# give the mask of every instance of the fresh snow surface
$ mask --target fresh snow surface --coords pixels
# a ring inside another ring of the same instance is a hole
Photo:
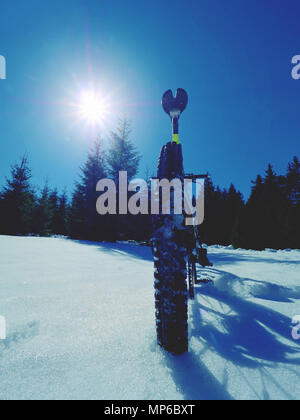
[[[129,244],[101,244],[57,238],[13,237],[0,236],[0,315],[5,316],[7,323],[7,339],[0,341],[0,399],[242,399],[300,399],[300,342],[292,339],[292,317],[300,314],[300,251],[254,251],[236,250],[219,246],[208,247],[209,256],[214,264],[213,268],[200,270],[202,277],[214,278],[214,285],[196,286],[196,299],[190,303],[190,352],[182,356],[168,355],[156,345],[152,257],[150,248]]]

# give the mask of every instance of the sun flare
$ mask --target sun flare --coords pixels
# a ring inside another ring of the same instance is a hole
[[[80,117],[88,123],[91,124],[101,123],[106,117],[108,111],[108,107],[104,99],[100,95],[93,91],[84,91],[81,93],[80,100],[78,106],[78,110]]]

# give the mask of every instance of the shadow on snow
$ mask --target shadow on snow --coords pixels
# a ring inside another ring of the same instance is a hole
[[[96,242],[81,240],[72,240],[75,242],[80,244],[94,246],[98,247],[100,251],[104,252],[118,256],[130,257],[136,259],[140,259],[148,261],[153,261],[153,257],[151,248],[147,246],[140,246],[135,244],[115,242],[116,243],[102,242]]]
[[[192,310],[193,324],[191,332],[191,337],[203,343],[204,347],[198,355],[192,351],[181,356],[175,356],[164,352],[164,360],[179,390],[187,400],[228,400],[233,399],[227,389],[228,378],[226,368],[226,362],[231,362],[236,368],[258,399],[270,399],[266,383],[271,383],[275,386],[290,400],[297,398],[284,389],[269,370],[280,364],[284,365],[285,369],[300,377],[297,371],[293,370],[293,366],[299,366],[300,362],[299,351],[299,342],[293,341],[291,335],[291,319],[278,312],[240,296],[231,289],[231,285],[236,282],[242,286],[248,286],[247,282],[251,283],[248,297],[253,297],[281,302],[292,302],[292,299],[300,299],[300,286],[293,289],[265,282],[249,279],[243,279],[229,273],[215,269],[209,269],[207,273],[219,275],[218,283],[225,279],[226,287],[221,289],[212,284],[196,288],[195,300],[192,304]],[[102,252],[149,261],[153,260],[151,248],[124,243],[100,243],[85,241],[75,241],[81,244],[97,246]],[[280,263],[281,261],[252,256],[229,253],[212,254],[213,263],[228,264],[243,261]],[[222,383],[218,381],[201,360],[201,355],[209,350],[223,358],[224,364],[224,371]],[[262,396],[247,379],[241,368],[255,369],[259,371],[263,387]],[[208,298],[212,298],[220,304],[220,311],[210,305]],[[286,264],[300,264],[300,261],[287,261],[282,262]],[[222,305],[231,308],[225,314],[222,309]],[[208,322],[204,317],[208,313],[213,321]],[[221,328],[215,326],[216,319],[220,322]],[[278,336],[285,340],[278,341]]]

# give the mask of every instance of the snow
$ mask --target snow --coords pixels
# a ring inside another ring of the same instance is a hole
[[[196,287],[195,301],[190,303],[190,352],[182,356],[168,355],[156,345],[154,310],[153,265],[151,249],[130,243],[102,244],[56,238],[13,237],[0,236],[0,316],[5,316],[7,324],[7,339],[0,341],[0,399],[268,399],[300,399],[300,342],[292,339],[292,318],[300,313],[300,251],[290,250],[245,251],[219,246],[208,247],[209,258],[213,261],[214,267],[201,270],[201,275],[213,278],[215,283]]]

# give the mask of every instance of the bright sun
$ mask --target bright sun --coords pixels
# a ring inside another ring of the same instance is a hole
[[[96,92],[92,91],[83,91],[81,95],[80,100],[78,106],[79,116],[90,124],[100,123],[104,120],[107,113],[107,105],[104,100]]]

